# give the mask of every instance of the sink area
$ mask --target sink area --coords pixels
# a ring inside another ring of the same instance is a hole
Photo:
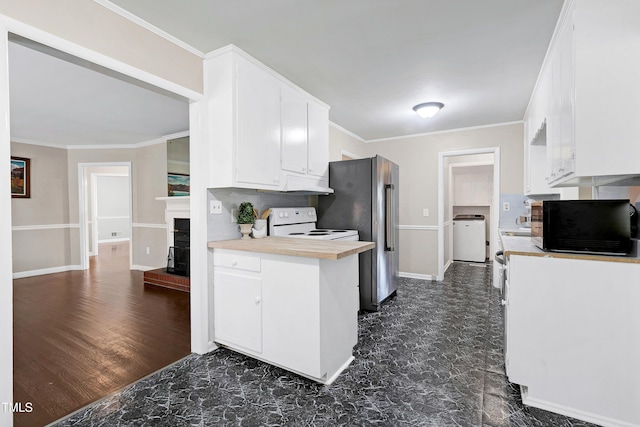
[[[531,236],[531,229],[529,228],[520,228],[516,229],[506,229],[500,230],[501,235],[506,236],[527,236],[525,237]]]

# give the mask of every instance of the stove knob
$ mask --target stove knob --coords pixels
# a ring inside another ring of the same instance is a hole
[[[281,218],[285,217],[284,216],[284,212],[281,212],[277,215]]]
[[[308,216],[311,216],[309,217],[313,216],[314,212],[313,210],[309,210],[308,212]]]
[[[287,218],[289,217],[289,213],[288,212],[284,212],[284,217]]]

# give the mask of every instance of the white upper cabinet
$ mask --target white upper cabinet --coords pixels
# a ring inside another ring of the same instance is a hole
[[[292,88],[284,86],[281,92],[282,135],[282,169],[293,172],[302,173],[307,173],[308,140],[307,123],[307,102],[304,96]]]
[[[205,59],[204,74],[206,103],[196,120],[208,121],[205,138],[209,141],[210,168],[207,186],[211,188],[233,187],[285,191],[304,191],[331,192],[328,188],[328,107],[234,46],[229,46],[213,53]]]
[[[281,136],[280,111],[280,83],[276,79],[242,57],[237,57],[237,79],[236,83],[237,107],[236,178],[236,182],[276,187],[280,185],[280,141]]]
[[[477,166],[469,166],[462,168],[454,168],[463,170],[459,172],[454,170],[452,177],[454,193],[453,196],[453,204],[456,206],[490,206],[493,192],[492,186],[493,184],[493,165],[479,165]]]
[[[320,177],[328,183],[329,144],[329,129],[328,125],[329,119],[328,115],[329,113],[327,108],[318,104],[310,101],[308,104],[308,174]]]
[[[640,14],[640,2],[633,0],[617,0],[609,2],[598,0],[568,0],[563,8],[537,87],[525,116],[525,189],[529,194],[546,193],[545,187],[561,187],[602,185],[640,175],[640,102],[640,54],[640,33],[637,18]],[[541,185],[537,174],[544,169],[546,183]],[[542,141],[536,138],[536,134],[543,127],[546,133]],[[546,156],[539,155],[543,149]]]

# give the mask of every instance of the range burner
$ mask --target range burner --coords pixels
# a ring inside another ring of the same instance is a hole
[[[345,240],[358,241],[358,234],[357,230],[346,230],[320,229],[316,228],[316,223],[317,217],[315,208],[311,207],[305,207],[303,208],[272,208],[269,220],[269,235],[274,236],[308,239],[329,240]]]

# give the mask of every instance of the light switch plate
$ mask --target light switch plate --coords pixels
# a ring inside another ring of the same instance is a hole
[[[423,211],[423,215],[424,217],[428,217],[429,215],[429,210],[428,208],[424,208]]]
[[[233,223],[237,223],[237,208],[232,208],[231,211],[231,222]]]
[[[510,206],[509,202],[504,202],[503,205],[503,211],[508,211],[510,210]]]

